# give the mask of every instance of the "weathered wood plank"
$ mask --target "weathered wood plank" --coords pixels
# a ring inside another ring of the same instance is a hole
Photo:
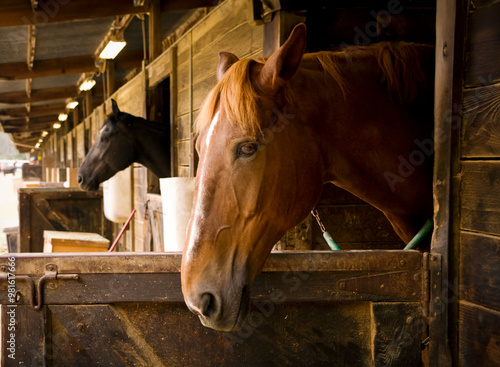
[[[87,306],[79,305],[77,306],[50,306],[50,311],[60,322],[71,336],[79,341],[86,351],[95,365],[110,366],[165,366],[153,350],[118,311],[110,305],[97,305]]]
[[[179,92],[185,90],[189,89],[190,86],[189,81],[189,68],[190,66],[188,61],[177,66],[177,87]]]
[[[0,309],[2,322],[1,324],[2,340],[2,359],[1,364],[6,367],[23,365],[26,366],[47,366],[45,357],[46,345],[45,327],[46,323],[46,313],[44,310],[40,311],[35,311],[31,306],[20,305],[13,307],[3,304]]]
[[[229,51],[241,58],[254,53],[262,47],[258,42],[259,36],[262,37],[262,31],[261,27],[250,26],[247,22],[236,28],[222,35],[208,47],[206,47],[200,52],[193,56],[193,83],[197,83],[206,78],[206,76],[215,72],[218,64],[218,52],[223,51]]]
[[[500,194],[500,161],[472,161],[470,162],[463,162],[462,169],[461,196],[461,214],[460,223],[461,229],[466,230],[479,231],[491,234],[500,235]]]
[[[372,303],[372,318],[371,323],[372,327],[373,359],[375,367],[383,366],[386,367],[393,366],[418,367],[422,366],[421,355],[421,337],[423,325],[421,306],[419,303]]]
[[[484,235],[477,233],[470,233],[462,232],[460,239],[460,298],[470,302],[477,303],[500,311],[500,257],[499,253],[500,245],[500,237],[496,237]]]
[[[239,332],[223,333],[202,327],[197,317],[189,312],[183,304],[150,304],[146,305],[130,304],[120,305],[119,309],[124,313],[144,338],[157,352],[167,366],[331,366],[370,367],[370,308],[368,303],[283,303],[284,299],[277,299],[276,303],[268,302],[255,302],[248,321]]]
[[[206,78],[193,85],[193,109],[196,110],[200,108],[211,89],[216,86],[217,80],[215,70],[212,70],[212,73],[208,74]]]
[[[202,23],[193,29],[193,55],[198,54],[203,48],[208,47],[220,37],[240,25],[247,22],[247,1],[233,0],[229,0],[208,14]]]
[[[258,276],[251,293],[252,298],[259,300],[271,299],[278,289],[280,294],[288,300],[293,301],[401,301],[417,302],[423,299],[422,270],[388,271],[371,272],[350,270],[338,271],[314,271],[287,270],[281,271],[264,272]],[[101,304],[131,302],[184,302],[181,288],[180,273],[134,273],[122,273],[80,274],[78,280],[70,279],[47,281],[43,287],[43,305]],[[29,289],[26,282],[19,280],[16,288],[22,295],[18,305],[30,305]],[[8,304],[8,299],[6,294],[0,294],[0,304]]]
[[[174,152],[176,159],[176,164],[180,166],[189,166],[190,160],[189,161],[190,148],[190,144],[191,144],[189,140],[183,140],[179,141],[176,141],[174,145]]]
[[[342,243],[363,242],[367,243],[374,242],[396,242],[400,241],[386,217],[377,209],[366,204],[354,204],[352,205],[339,205],[319,206],[317,209],[326,228],[337,243]],[[312,236],[314,242],[322,242],[322,233],[317,223],[313,223],[313,231]],[[404,247],[402,240],[400,245]]]
[[[175,273],[180,272],[181,264],[181,253],[148,254],[144,253],[95,253],[76,257],[71,253],[63,254],[21,253],[16,255],[16,274],[26,275],[31,274],[40,276],[44,274],[46,263],[54,264],[60,273],[110,274],[135,272],[140,273]],[[422,268],[422,255],[419,251],[401,250],[355,251],[311,251],[273,252],[266,261],[263,271],[268,272],[287,271],[291,269],[304,272],[343,271],[390,272],[405,271],[414,271]],[[0,265],[6,265],[9,255],[0,255]]]
[[[149,87],[153,87],[157,85],[161,82],[171,74],[173,70],[172,59],[172,52],[176,52],[176,48],[170,48],[164,52],[149,65],[147,66],[148,80]]]
[[[500,1],[471,12],[467,21],[466,54],[465,78],[464,83],[466,87],[492,84],[496,82],[500,81],[500,50],[500,29],[498,26],[498,19],[500,19]]]
[[[458,318],[459,330],[459,345],[460,349],[459,358],[459,367],[467,367],[471,366],[478,367],[490,367],[497,366],[500,359],[500,312],[494,311],[462,300],[459,304]]]
[[[177,122],[175,125],[175,137],[176,141],[186,140],[190,138],[190,127],[189,129],[190,118],[189,114],[185,114],[177,117]]]
[[[69,366],[76,367],[84,367],[91,366],[93,363],[91,358],[85,349],[85,347],[79,342],[77,338],[73,337],[57,318],[52,316],[49,311],[49,321],[48,319],[49,331],[47,337],[47,359],[51,362],[50,367],[65,367]]]
[[[489,158],[496,157],[500,157],[500,124],[498,124],[500,117],[500,83],[490,85],[490,86],[466,89],[463,96],[463,115],[462,132],[461,153],[463,158],[476,158],[485,157]]]

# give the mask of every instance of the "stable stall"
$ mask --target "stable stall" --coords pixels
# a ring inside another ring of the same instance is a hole
[[[206,94],[216,83],[217,52],[229,50],[241,58],[268,56],[281,45],[295,24],[305,22],[308,28],[308,51],[336,49],[345,44],[358,45],[385,40],[404,40],[434,45],[436,50],[434,160],[434,231],[429,253],[406,249],[381,213],[344,191],[326,185],[317,208],[327,228],[343,250],[330,251],[311,217],[287,234],[276,247],[281,250],[272,253],[253,287],[251,314],[241,330],[225,333],[205,328],[184,304],[180,282],[181,253],[164,253],[163,216],[158,179],[142,166],[134,163],[126,174],[130,195],[124,198],[138,213],[119,246],[119,254],[40,254],[43,239],[38,224],[45,220],[46,229],[73,231],[71,210],[50,201],[49,191],[24,191],[31,201],[26,218],[41,212],[43,219],[30,222],[37,230],[21,225],[21,253],[0,256],[0,285],[2,360],[3,365],[86,366],[95,364],[129,366],[261,365],[418,366],[495,366],[499,358],[500,303],[498,299],[499,277],[499,209],[498,93],[500,48],[499,3],[494,1],[452,1],[314,2],[256,1],[226,0],[216,6],[192,11],[162,43],[160,11],[170,2],[150,1],[140,9],[127,8],[130,13],[149,13],[149,61],[142,64],[122,87],[109,89],[72,129],[52,135],[43,149],[45,165],[60,168],[77,168],[93,142],[107,114],[111,113],[111,98],[116,99],[122,111],[170,124],[172,177],[194,177],[197,168],[192,125]],[[100,203],[85,212],[94,224],[84,231],[100,233],[109,240],[115,239],[122,223],[109,224],[103,217],[101,191],[91,197]],[[71,191],[70,206],[82,194]]]

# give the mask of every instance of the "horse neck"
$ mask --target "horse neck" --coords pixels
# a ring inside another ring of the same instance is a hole
[[[413,182],[424,180],[425,173],[417,172],[410,177],[393,192],[385,177],[384,172],[398,172],[399,156],[408,157],[414,147],[414,138],[425,139],[432,135],[423,127],[425,118],[432,122],[432,106],[426,106],[421,118],[414,116],[408,107],[394,102],[389,96],[386,88],[381,85],[378,72],[371,63],[356,63],[341,65],[342,74],[346,80],[347,92],[332,78],[328,77],[320,66],[312,60],[306,60],[306,69],[299,72],[295,87],[300,91],[300,98],[296,98],[297,114],[302,116],[302,122],[309,125],[314,131],[321,151],[324,182],[331,182],[345,189],[383,211],[387,212],[394,208],[403,208],[409,204],[404,195]]]
[[[143,120],[139,123],[133,124],[132,137],[134,139],[137,146],[137,156],[136,161],[149,169],[159,177],[169,177],[171,173],[170,170],[170,140],[168,130],[161,123],[145,120]]]

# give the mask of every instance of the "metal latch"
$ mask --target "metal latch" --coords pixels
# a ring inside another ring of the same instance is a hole
[[[31,277],[27,275],[15,275],[15,279],[18,280],[24,281],[28,284],[29,292],[30,305],[36,310],[40,310],[43,305],[43,288],[45,283],[49,281],[66,280],[64,279],[75,280],[79,280],[79,274],[58,274],[57,265],[53,264],[47,264],[45,267],[45,273],[38,281],[36,285]],[[0,280],[7,280],[7,274],[0,274]],[[16,301],[19,301],[20,297],[20,293],[18,290],[16,293]],[[0,271],[5,272],[7,268],[1,265]],[[53,288],[57,287],[57,283],[53,283]]]

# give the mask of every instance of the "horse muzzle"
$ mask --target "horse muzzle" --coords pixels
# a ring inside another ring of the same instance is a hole
[[[199,316],[201,323],[206,327],[221,331],[230,331],[239,329],[242,325],[248,315],[250,302],[250,294],[249,287],[245,285],[238,294],[225,294],[223,297],[220,293],[213,291],[197,292],[189,296],[184,295],[186,304],[192,312]]]

